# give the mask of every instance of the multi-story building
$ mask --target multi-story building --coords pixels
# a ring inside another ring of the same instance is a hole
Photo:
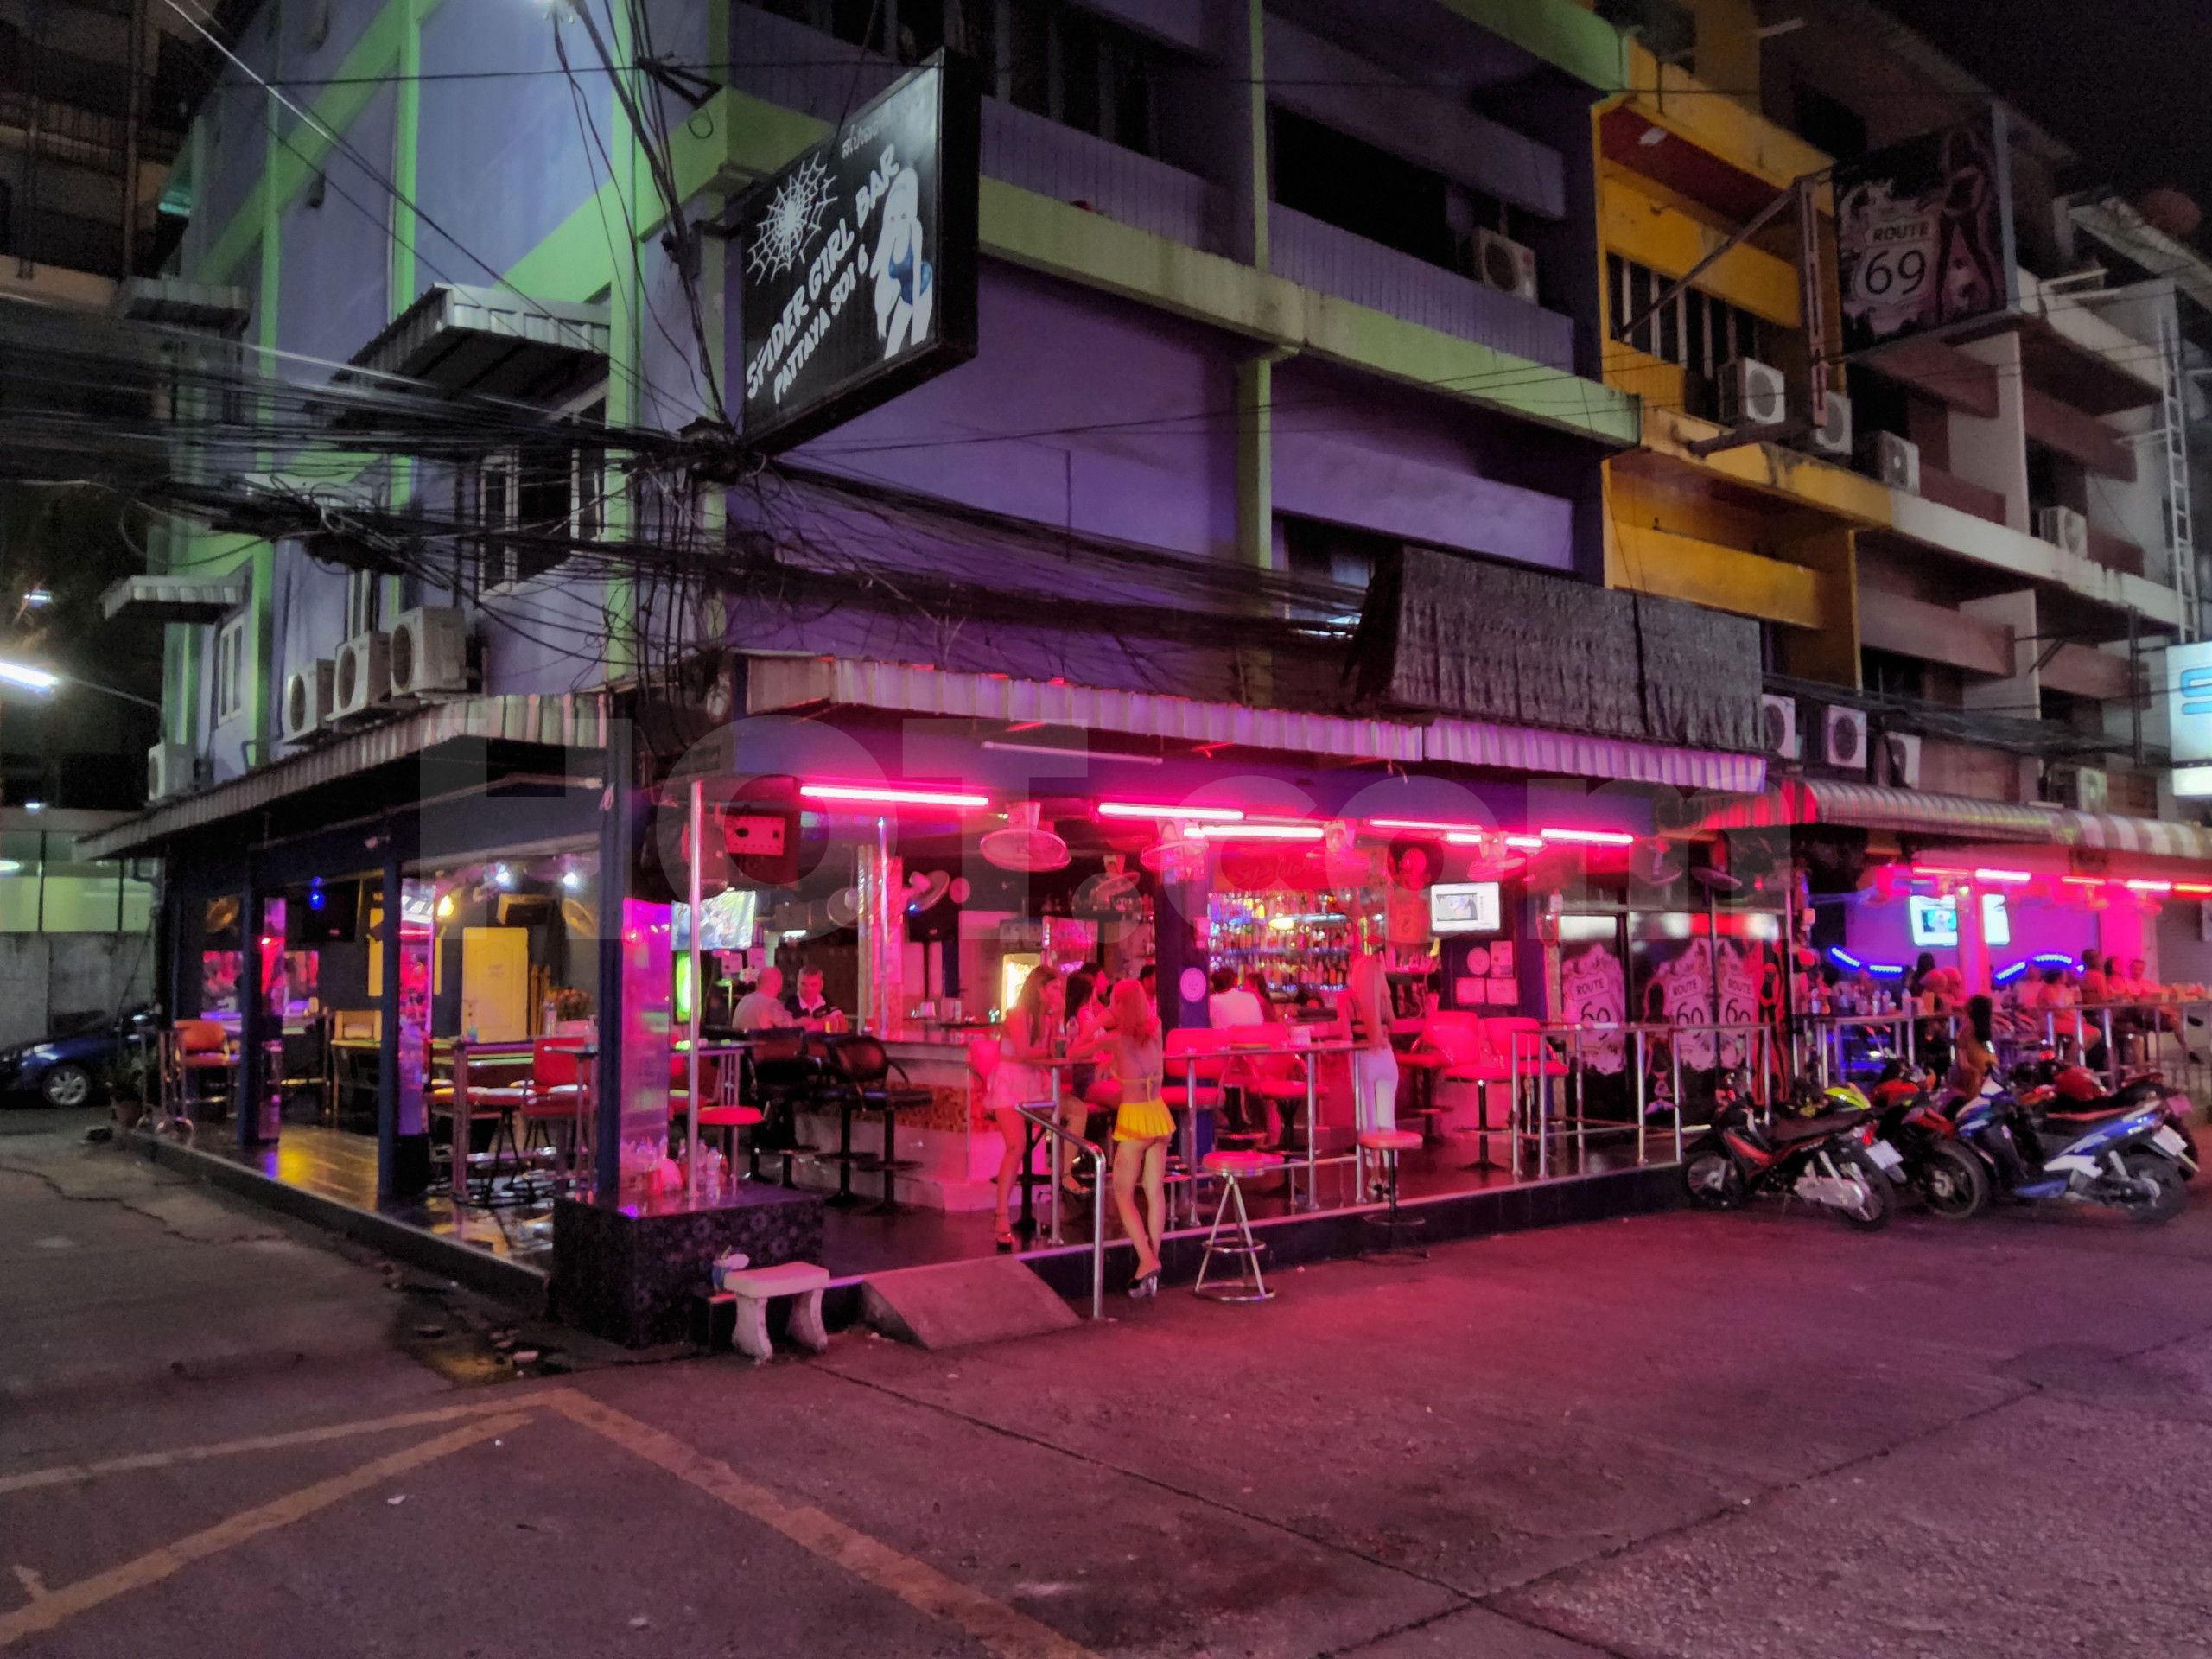
[[[163,290],[181,310],[243,320],[245,352],[282,375],[373,376],[542,416],[543,433],[414,457],[327,454],[304,476],[270,453],[235,483],[258,517],[167,533],[136,607],[169,620],[160,805],[101,845],[174,855],[170,972],[182,1006],[217,994],[195,963],[346,881],[385,966],[326,991],[382,1010],[384,1168],[421,1118],[402,1098],[402,1017],[451,1033],[493,1024],[464,962],[424,972],[431,1008],[410,1014],[398,968],[407,918],[524,913],[518,881],[623,904],[671,774],[962,779],[989,805],[1200,801],[1327,821],[1332,847],[1379,821],[1541,837],[1568,798],[1611,849],[1658,832],[1815,818],[1894,858],[1903,840],[2101,834],[2036,804],[2106,771],[2116,804],[2157,805],[2134,747],[2144,646],[2183,632],[2194,613],[2151,433],[2170,377],[2075,273],[2055,235],[2063,149],[2021,119],[2009,126],[2014,213],[2018,305],[1972,332],[1845,362],[1829,163],[1985,111],[1986,97],[1916,45],[1872,64],[1845,3],[1763,24],[1744,0],[1375,0],[1351,39],[1324,0],[789,1],[514,14],[458,0],[272,0],[244,17],[184,154],[191,217]],[[976,355],[766,463],[723,425],[747,365],[732,203],[941,46],[981,67]],[[1678,866],[1616,863],[1522,882],[1497,982],[1446,969],[1443,993],[1544,1015],[1719,1007],[1721,976],[1674,961],[1766,949],[1772,925],[1694,918]],[[577,938],[508,967],[550,1007],[576,991],[622,1008],[623,953]],[[1166,1012],[1191,1014],[1207,930],[1164,925],[1156,938]],[[880,1011],[898,963],[862,952],[851,994]],[[1563,991],[1567,948],[1618,963],[1580,1001]],[[1701,819],[1660,797],[1707,791],[1754,798]],[[683,432],[707,465],[671,469],[662,440]],[[762,923],[801,936],[827,901]],[[807,836],[846,835],[836,812],[807,812]],[[863,898],[886,870],[847,847]],[[1190,874],[1166,840],[1132,851]],[[239,996],[250,1048],[268,1007]]]
[[[946,768],[1009,796],[1246,790],[1342,818],[1354,796],[1424,779],[1468,815],[1524,833],[1541,812],[1617,812],[1649,831],[1656,793],[1758,783],[1757,640],[1689,607],[1605,595],[1604,461],[1639,437],[1634,397],[1605,381],[1592,108],[1618,82],[1621,36],[1578,7],[1395,0],[1366,7],[1356,40],[1319,0],[719,4],[615,10],[611,59],[654,60],[667,181],[699,235],[670,236],[630,102],[576,16],[429,0],[271,2],[244,22],[186,149],[191,219],[169,274],[199,306],[233,295],[248,352],[393,374],[462,397],[493,391],[583,429],[707,430],[744,379],[729,202],[940,45],[982,66],[978,353],[968,361],[683,511],[577,441],[288,481],[323,505],[427,514],[453,529],[395,555],[392,539],[171,529],[139,607],[171,619],[158,805],[106,844],[172,854],[171,968],[180,1007],[213,1006],[210,917],[298,912],[325,881],[361,880],[393,931],[429,867],[521,872],[499,849],[588,847],[603,904],[620,904],[635,824],[589,787],[545,793],[544,779],[655,779],[721,709],[751,715],[738,771],[928,770],[922,728],[960,734]],[[709,537],[699,588],[631,568],[621,551],[639,535]],[[388,1089],[399,1087],[397,983],[336,985],[336,944],[325,952],[325,1006],[383,998]],[[615,1007],[620,963],[588,953],[531,966]],[[1204,938],[1160,925],[1160,983],[1181,1010]],[[1502,985],[1541,1007],[1547,961],[1535,938]],[[433,1021],[489,1029],[465,986],[457,963]],[[802,768],[764,734],[791,715],[817,747]],[[430,773],[472,739],[470,772]]]

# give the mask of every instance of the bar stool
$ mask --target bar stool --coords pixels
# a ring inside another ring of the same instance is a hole
[[[882,1195],[874,1211],[885,1214],[897,1209],[895,1182],[899,1173],[921,1167],[922,1160],[900,1158],[897,1152],[897,1118],[900,1110],[924,1111],[932,1103],[932,1090],[910,1083],[902,1067],[890,1058],[880,1039],[861,1033],[836,1039],[830,1050],[844,1086],[844,1139],[849,1146],[850,1116],[855,1109],[880,1115],[882,1124],[880,1155],[861,1154],[841,1173],[841,1191],[845,1191],[852,1167],[882,1176]]]
[[[1210,1300],[1235,1303],[1265,1302],[1276,1294],[1265,1287],[1260,1261],[1268,1246],[1254,1236],[1243,1192],[1243,1182],[1281,1168],[1285,1160],[1276,1154],[1247,1150],[1210,1152],[1203,1160],[1204,1171],[1222,1179],[1223,1189],[1214,1220],[1206,1239],[1193,1294]],[[1239,1274],[1209,1284],[1206,1276],[1217,1255],[1240,1260],[1244,1266]]]
[[[1362,1154],[1374,1154],[1384,1172],[1387,1205],[1383,1216],[1363,1215],[1361,1220],[1367,1241],[1380,1236],[1384,1243],[1381,1250],[1362,1248],[1362,1259],[1385,1262],[1407,1262],[1427,1258],[1427,1249],[1409,1248],[1405,1243],[1406,1235],[1417,1232],[1425,1225],[1426,1217],[1404,1216],[1400,1208],[1399,1158],[1402,1153],[1420,1150],[1424,1138],[1416,1131],[1395,1129],[1363,1131],[1357,1139]]]

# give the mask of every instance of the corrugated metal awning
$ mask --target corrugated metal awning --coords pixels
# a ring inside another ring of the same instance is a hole
[[[1720,804],[1685,826],[1713,830],[1825,823],[1904,832],[1938,833],[1987,839],[2050,842],[2056,831],[2054,810],[1838,780],[1789,779],[1770,791],[1752,799]]]
[[[607,306],[541,301],[507,289],[441,284],[429,289],[350,360],[355,368],[430,384],[448,391],[476,393],[528,400],[551,394],[579,378],[593,359],[605,359],[610,348],[612,326]]]
[[[168,622],[205,623],[218,620],[244,606],[249,594],[245,577],[202,578],[143,575],[125,577],[108,586],[102,597],[104,614],[109,620],[119,618]]]
[[[244,328],[251,316],[251,296],[241,287],[192,283],[174,277],[137,277],[124,282],[118,291],[116,307],[118,315],[129,320],[204,329],[220,334],[233,334]]]
[[[2212,861],[2212,832],[2201,826],[2111,814],[2059,810],[2054,814],[2061,822],[2056,839],[2063,844],[2152,856]]]
[[[1757,790],[1764,783],[1761,757],[1678,749],[1462,720],[1442,720],[1429,725],[1327,715],[849,658],[756,658],[747,664],[747,711],[759,715],[821,703],[1014,722],[1035,721],[1130,735],[1359,760],[1430,761],[1554,774],[1668,783],[1698,790]]]
[[[199,793],[157,804],[81,842],[79,856],[89,861],[143,853],[165,840],[457,740],[489,740],[569,748],[597,748],[604,746],[608,716],[606,699],[598,693],[542,696],[517,695],[467,699],[423,707],[399,719],[348,734],[326,746],[277,760]]]
[[[1827,823],[1911,834],[1940,834],[1960,838],[2078,847],[2176,859],[2212,861],[2212,832],[2201,826],[2041,805],[1994,802],[1840,780],[1790,779],[1757,798],[1718,804],[1681,827],[1705,830],[1753,829]]]

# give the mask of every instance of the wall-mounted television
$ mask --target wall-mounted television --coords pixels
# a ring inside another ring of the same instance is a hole
[[[1496,933],[1501,927],[1500,883],[1494,881],[1434,885],[1428,889],[1431,931],[1438,936]]]
[[[1911,937],[1914,945],[1934,949],[1955,948],[1959,943],[1955,899],[1916,895],[1908,899]],[[1985,944],[1993,949],[2009,945],[2012,938],[2006,894],[1993,893],[1982,895],[1983,933]]]

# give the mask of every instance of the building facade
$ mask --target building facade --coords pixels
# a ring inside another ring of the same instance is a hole
[[[1605,796],[1611,834],[1649,836],[1704,792],[1760,798],[1772,778],[1885,790],[1884,824],[1945,833],[2061,795],[2157,815],[2147,650],[2195,630],[2193,575],[2154,432],[2171,374],[2078,280],[2056,232],[2064,151],[2023,122],[2012,125],[2017,222],[2018,311],[1975,336],[1846,365],[1833,280],[1832,159],[1979,115],[1988,99],[1928,54],[1847,52],[1858,11],[1839,3],[1779,33],[1743,1],[1371,0],[1352,39],[1323,0],[784,0],[575,12],[438,0],[270,0],[241,20],[179,163],[191,205],[170,297],[240,325],[247,353],[293,380],[378,375],[535,410],[560,437],[497,453],[265,464],[251,489],[324,512],[298,534],[169,526],[137,609],[168,621],[157,807],[104,844],[172,855],[168,971],[191,1003],[208,900],[304,901],[329,876],[367,881],[391,944],[354,993],[383,1007],[385,1167],[404,1134],[399,941],[416,866],[522,849],[594,846],[601,918],[625,900],[655,788],[739,714],[764,752],[722,758],[725,772],[799,772],[765,734],[779,720],[838,734],[849,766],[896,780],[924,753],[1006,798],[1042,794],[1039,753],[1065,760],[1051,791],[1091,799],[1155,764],[1232,766],[1255,795],[1346,813],[1371,777],[1450,785],[1523,840],[1564,799]],[[717,433],[744,372],[731,202],[940,47],[982,67],[978,351],[973,359],[766,464],[670,480],[574,435]],[[1530,910],[1515,1007],[1558,1014],[1558,953]],[[550,986],[620,997],[621,943],[607,929]],[[431,523],[413,540],[330,530],[347,512]],[[1776,421],[1745,405],[1746,362],[1790,388]],[[958,757],[915,746],[916,721],[958,728]]]

